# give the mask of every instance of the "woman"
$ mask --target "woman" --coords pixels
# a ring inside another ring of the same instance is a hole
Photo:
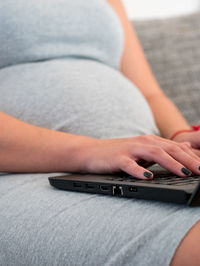
[[[33,1],[17,0],[8,0],[0,4],[0,86],[1,90],[0,107],[0,172],[11,172],[9,174],[2,173],[0,183],[2,224],[0,231],[3,252],[0,256],[0,264],[11,264],[15,258],[15,265],[138,265],[184,265],[188,265],[200,261],[199,248],[197,242],[200,236],[199,229],[199,210],[166,203],[108,197],[83,193],[56,191],[48,185],[47,177],[49,172],[78,172],[111,173],[124,171],[140,179],[153,179],[153,173],[145,168],[156,162],[180,176],[190,176],[191,172],[200,175],[200,131],[194,131],[174,105],[166,96],[156,81],[146,60],[136,35],[126,15],[120,0],[73,1],[65,0]]]

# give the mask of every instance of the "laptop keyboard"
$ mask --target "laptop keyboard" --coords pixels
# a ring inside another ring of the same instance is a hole
[[[165,170],[157,172],[156,173],[155,171],[153,180],[143,180],[135,178],[129,175],[123,174],[125,175],[113,177],[107,177],[103,179],[115,181],[127,182],[148,183],[154,184],[171,185],[180,186],[188,184],[197,184],[200,180],[200,176],[198,176],[194,174],[188,177],[182,177],[178,176],[175,174],[167,172]]]

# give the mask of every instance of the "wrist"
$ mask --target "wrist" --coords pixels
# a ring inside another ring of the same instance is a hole
[[[188,129],[182,129],[175,132],[171,135],[169,139],[172,140],[183,139],[185,142],[186,138],[185,137],[189,135],[191,134],[189,133],[200,130],[200,125],[190,125],[192,126]]]
[[[190,133],[194,131],[193,129],[181,129],[183,130],[179,130],[175,132],[171,135],[169,139],[172,140],[174,140],[179,137],[184,135],[188,135],[188,133]]]
[[[61,141],[59,147],[56,148],[57,152],[55,152],[54,157],[57,163],[57,168],[58,166],[59,171],[70,172],[84,172],[86,167],[85,163],[86,163],[88,155],[88,151],[91,149],[89,148],[98,144],[100,140],[95,138],[64,133],[66,135]]]

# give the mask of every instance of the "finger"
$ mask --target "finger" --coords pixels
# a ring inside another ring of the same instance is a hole
[[[199,175],[200,173],[200,162],[199,158],[196,157],[196,155],[194,155],[192,151],[191,152],[187,145],[182,144],[181,146],[177,147],[176,147],[173,145],[167,145],[165,149],[165,151],[182,164],[194,173]],[[192,156],[191,154],[192,152]]]
[[[192,151],[192,147],[190,142],[187,141],[183,142],[177,142],[170,140],[162,138],[155,136],[154,140],[155,139],[159,139],[157,141],[157,143],[153,143],[163,148],[167,147],[166,144],[171,146],[174,145],[174,147],[179,147],[184,150],[184,151],[188,153],[193,157],[198,160],[199,159],[197,155]]]
[[[158,136],[151,134],[153,135],[148,136],[148,138],[144,138],[142,139],[143,143],[146,143],[148,145],[153,145],[164,148],[165,147],[167,147],[162,145],[174,145],[175,147],[179,147],[183,145],[184,143],[184,146],[191,147],[191,143],[189,141],[181,142],[176,142],[172,140],[171,140]],[[149,144],[149,139],[151,142],[151,144]]]
[[[153,139],[160,139],[157,141],[157,145],[163,149],[175,159],[184,165],[190,170],[194,173],[199,175],[200,173],[200,161],[196,154],[194,154],[191,148],[190,149],[191,145],[190,142],[186,142],[176,143],[173,141],[163,139],[165,140],[163,140],[158,137]]]
[[[128,157],[123,157],[120,162],[120,169],[136,178],[141,179],[147,180],[151,180],[153,177],[153,173],[146,169],[138,165],[135,161]]]
[[[180,145],[184,143],[185,144],[189,147],[192,147],[190,142],[188,141],[181,142],[177,142],[173,140],[168,139],[154,135],[151,136],[151,137],[154,142],[156,141],[155,145],[156,144],[157,145],[161,143],[159,142],[164,143],[166,143],[171,145],[171,144],[179,146]]]
[[[154,162],[150,162],[143,160],[138,160],[140,161],[136,161],[138,165],[146,168],[151,166],[156,163]]]
[[[191,171],[188,170],[183,164],[176,160],[169,154],[166,151],[159,147],[151,145],[145,145],[145,148],[141,149],[142,148],[138,149],[137,148],[134,150],[134,154],[138,156],[140,158],[144,159],[148,161],[153,161],[157,163],[163,167],[179,176],[184,177],[191,175]],[[188,172],[188,174],[185,173]]]
[[[200,160],[199,156],[200,158],[200,150],[198,149],[192,148],[192,150],[198,157]]]
[[[185,144],[189,147],[192,147],[190,142],[186,141],[178,144]]]
[[[181,143],[179,147],[189,154],[191,154],[189,155],[199,161],[200,164],[200,160],[199,156],[196,155],[191,146],[192,145],[188,146],[187,147],[187,143],[185,146],[185,142],[183,143]],[[200,155],[200,150],[199,153]]]
[[[197,151],[197,154],[193,151],[191,143],[186,141],[184,142],[180,142],[178,143],[177,141],[177,143],[173,141],[167,141],[164,143],[166,143],[171,146],[171,145],[175,145],[175,147],[178,147],[182,149],[192,157],[199,161],[200,164],[199,158],[200,154],[200,150],[198,153]],[[167,147],[162,145],[161,145],[162,148]],[[199,154],[199,156],[196,155]]]

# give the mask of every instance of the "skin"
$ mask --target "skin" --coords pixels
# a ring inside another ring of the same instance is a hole
[[[122,4],[119,0],[109,0],[108,2],[116,12],[122,24],[124,31],[125,42],[120,71],[137,86],[144,96],[152,110],[157,126],[161,132],[161,137],[149,135],[126,138],[108,139],[97,139],[85,136],[81,136],[39,127],[22,121],[5,113],[0,112],[0,172],[8,172],[75,172],[112,173],[124,171],[138,178],[147,179],[144,175],[144,171],[152,174],[150,178],[151,180],[154,174],[145,168],[155,162],[180,176],[185,176],[181,170],[184,166],[196,174],[200,174],[198,168],[200,164],[199,150],[200,146],[200,134],[189,133],[178,136],[173,141],[169,140],[170,136],[178,130],[191,128],[188,123],[173,103],[166,97],[156,81],[145,57],[144,53],[134,30],[128,20]],[[171,265],[195,265],[199,260],[197,240],[200,239],[199,229],[199,225],[195,225],[185,238],[178,248]],[[166,118],[166,109],[168,114]]]
[[[190,129],[189,125],[171,101],[166,97],[154,78],[143,53],[135,32],[126,15],[121,1],[117,0],[107,0],[111,5],[118,15],[124,28],[125,36],[125,42],[124,53],[121,66],[121,71],[135,84],[136,84],[147,100],[152,110],[158,127],[163,137],[168,138],[176,131],[182,129]],[[200,221],[198,221],[186,234],[177,248],[173,257],[170,263],[170,266],[200,266],[200,249],[199,245],[200,233]],[[190,150],[199,157],[200,155],[200,130],[195,132],[183,133],[177,135],[173,140],[178,143],[189,142],[191,146]],[[167,109],[167,116],[164,115]],[[146,79],[143,79],[144,75]]]

